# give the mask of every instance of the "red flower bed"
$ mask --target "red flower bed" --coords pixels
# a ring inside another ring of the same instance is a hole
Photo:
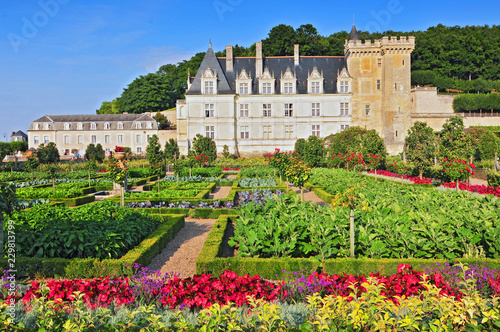
[[[239,171],[242,169],[240,168],[222,168],[222,171]]]
[[[248,274],[241,277],[237,276],[236,272],[230,271],[225,271],[219,278],[215,278],[210,275],[202,274],[192,278],[180,279],[176,276],[172,279],[168,280],[161,290],[162,294],[161,303],[166,306],[174,308],[180,305],[190,308],[195,307],[202,307],[207,308],[215,303],[224,304],[230,301],[239,305],[248,304],[247,296],[252,296],[258,299],[263,299],[267,301],[272,301],[277,299],[279,294],[287,295],[283,288],[283,282],[276,284],[263,280],[257,275],[250,277]]]
[[[75,292],[79,291],[83,293],[83,299],[91,308],[95,308],[99,306],[106,307],[116,300],[116,305],[122,305],[134,302],[134,298],[129,288],[128,278],[120,279],[119,278],[110,280],[109,277],[90,280],[54,280],[48,281],[46,286],[50,289],[47,295],[48,300],[53,300],[57,303],[71,301],[75,300]],[[38,298],[43,294],[38,281],[32,281],[31,286],[23,298],[24,304],[29,304],[34,298]]]
[[[500,197],[500,188],[487,186],[483,185],[469,185],[465,183],[460,182],[459,185],[459,189],[461,190],[465,190],[470,192],[474,192],[480,194],[491,194],[497,196],[495,197]],[[452,182],[450,183],[446,183],[442,185],[445,187],[455,189],[456,187],[456,183]]]
[[[427,289],[422,283],[424,280],[424,272],[413,270],[411,266],[406,264],[399,264],[397,274],[389,276],[381,276],[377,273],[371,273],[370,277],[374,278],[379,284],[383,283],[386,289],[380,293],[395,304],[399,304],[398,297],[404,296],[408,297],[417,295],[422,291]],[[315,292],[326,291],[326,295],[332,295],[346,297],[351,300],[354,292],[350,285],[356,286],[358,296],[367,291],[361,284],[367,282],[367,278],[363,275],[359,276],[347,275],[335,275],[319,274],[315,272],[307,278],[310,285],[316,285],[313,287]],[[454,297],[456,300],[460,300],[463,294],[459,291],[451,288],[444,280],[440,274],[435,274],[427,278],[429,282],[441,289],[440,294]]]
[[[417,184],[432,184],[432,180],[427,178],[423,178],[421,179],[418,177],[403,175],[403,179],[406,179],[413,182]],[[376,171],[368,171],[368,173],[381,175],[389,177],[401,178],[401,175],[399,174],[383,170],[378,170]]]

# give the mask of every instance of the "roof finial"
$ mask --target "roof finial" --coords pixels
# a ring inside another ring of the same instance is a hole
[[[209,48],[212,48],[212,43],[210,38],[209,41]]]
[[[353,11],[353,25],[355,25],[355,14]]]

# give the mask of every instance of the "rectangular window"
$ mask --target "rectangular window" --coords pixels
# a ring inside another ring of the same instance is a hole
[[[148,134],[147,137],[147,142],[148,144],[151,138],[151,135]]]
[[[311,93],[314,94],[319,94],[320,92],[320,82],[312,82],[311,85]]]
[[[312,103],[312,116],[314,117],[316,116],[320,116],[320,103]]]
[[[39,144],[39,136],[34,136],[33,139],[33,143],[35,144]]]
[[[206,126],[206,137],[208,137],[214,139],[214,132],[215,134],[214,126]]]
[[[204,84],[204,93],[207,94],[214,94],[214,82],[212,81],[205,81]]]
[[[205,117],[214,117],[214,104],[205,104]]]
[[[123,135],[118,135],[118,143],[123,143]]]
[[[312,136],[315,136],[320,137],[320,125],[312,125]]]
[[[272,111],[271,104],[263,104],[263,117],[271,117],[272,115]]]
[[[97,139],[96,135],[92,135],[91,138],[91,143],[95,143],[93,144],[97,143]]]
[[[249,84],[247,83],[240,83],[239,86],[239,94],[240,94],[244,95],[249,94]]]
[[[271,84],[272,83],[262,83],[262,94],[270,94],[272,93]]]
[[[341,125],[341,131],[343,131],[349,128],[349,125]]]
[[[377,60],[378,67],[381,67],[382,65],[382,60],[383,59],[379,58]]]
[[[64,136],[64,144],[69,144],[70,143],[70,139],[69,136]]]
[[[140,154],[142,153],[142,147],[137,147],[137,153]]]
[[[345,81],[341,81],[340,84],[340,93],[348,93],[349,91],[349,82]]]
[[[138,134],[137,136],[136,134],[136,143],[142,143],[142,135]]]
[[[293,83],[284,83],[284,94],[291,94],[295,93],[293,91]]]
[[[82,144],[83,142],[83,137],[84,136],[80,135],[78,137],[78,144]]]
[[[293,117],[293,104],[289,103],[286,103],[285,106],[285,117]]]
[[[249,104],[240,104],[240,116],[241,118],[245,117],[249,117]]]
[[[249,139],[249,126],[240,126],[240,138],[243,139]]]
[[[293,133],[293,125],[285,125],[285,139],[290,139],[294,138]]]
[[[270,126],[263,126],[263,138],[266,139],[272,139],[272,127]]]
[[[380,90],[381,88],[381,80],[377,80],[377,90]]]
[[[370,115],[370,105],[365,105],[365,115],[368,116]]]
[[[105,135],[105,143],[110,143],[110,135]]]
[[[340,115],[343,116],[348,116],[349,114],[349,103],[340,103]]]

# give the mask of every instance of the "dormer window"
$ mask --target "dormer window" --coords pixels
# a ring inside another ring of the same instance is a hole
[[[91,127],[90,125],[91,129],[92,130],[96,130],[97,126],[96,123],[91,123]]]
[[[281,92],[284,94],[295,94],[296,88],[296,77],[294,73],[292,73],[291,69],[288,67],[286,71],[281,77]]]
[[[317,69],[317,67],[314,67],[312,72],[308,75],[308,92],[311,94],[322,94],[323,92],[323,84],[324,80],[322,71],[321,74]]]
[[[340,81],[340,93],[348,93],[349,91],[349,82],[345,81]]]
[[[337,83],[337,88],[339,93],[344,94],[350,93],[350,84],[352,80],[346,68],[343,68],[339,75],[338,74]]]
[[[49,124],[48,123],[44,123],[44,130],[49,130]]]
[[[123,129],[123,123],[119,122],[118,125],[118,129]]]
[[[104,129],[109,130],[110,128],[110,123],[105,123],[104,128]]]
[[[267,67],[266,67],[262,75],[259,79],[259,93],[262,94],[273,94],[275,93],[274,89],[275,85],[275,81],[274,74],[272,76]]]
[[[146,127],[146,129],[152,129],[152,123],[151,122],[147,122]]]
[[[241,73],[237,76],[236,82],[239,94],[242,95],[247,95],[251,94],[252,82],[252,80],[249,73],[248,75],[245,69],[243,69]]]
[[[208,68],[202,73],[202,80],[201,78],[202,84],[203,94],[212,95],[212,94],[216,94],[217,88],[217,76],[215,72],[210,69],[210,67],[206,67]]]
[[[69,123],[65,123],[64,125],[64,129],[66,130],[70,130],[70,124]]]
[[[294,92],[294,88],[293,83],[284,83],[284,94],[293,94]]]
[[[320,82],[311,82],[311,90],[310,90],[312,94],[319,94],[320,92]]]
[[[136,129],[141,129],[142,127],[141,123],[139,122],[137,122],[136,125]]]
[[[82,123],[78,123],[77,125],[77,129],[79,130],[83,130],[83,124]]]
[[[34,125],[34,130],[39,130],[40,128],[39,124],[37,123],[35,124]]]

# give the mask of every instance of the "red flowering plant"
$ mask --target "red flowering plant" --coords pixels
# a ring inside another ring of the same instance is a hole
[[[344,155],[341,153],[337,153],[339,154],[333,154],[331,157],[331,158],[328,163],[330,167],[335,168],[342,168],[344,167],[346,162],[345,163]]]
[[[351,155],[347,155],[347,161],[346,166],[348,171],[351,167],[352,170],[357,171],[364,169],[366,165],[362,154],[360,153],[356,154],[354,153],[349,154]]]
[[[398,160],[387,166],[387,170],[394,173],[398,174],[403,181],[404,175],[411,173],[411,167],[409,163],[402,160]]]
[[[443,168],[440,175],[441,179],[445,182],[454,182],[458,191],[459,188],[459,182],[467,180],[471,175],[474,176],[474,171],[475,165],[464,160],[455,159],[449,160],[445,158],[442,163]]]
[[[405,175],[403,175],[403,179],[405,179],[413,182],[416,184],[432,184],[432,179],[427,178],[423,177],[423,178]],[[400,178],[401,176],[402,175],[393,172],[382,170],[371,170],[367,173],[380,175],[388,177]]]
[[[202,153],[198,156],[195,156],[194,158],[194,162],[196,166],[200,168],[205,166],[207,164],[208,160],[208,156],[207,156]]]
[[[123,147],[119,146],[115,146],[114,152],[125,152]]]
[[[273,154],[266,154],[264,155],[265,159],[269,164],[270,166],[274,167],[277,171],[279,175],[281,180],[286,174],[287,167],[291,164],[291,160],[292,152],[283,152],[278,148],[276,148]]]
[[[381,167],[382,157],[383,156],[371,153],[368,153],[364,158],[367,170],[374,170],[380,167]]]

